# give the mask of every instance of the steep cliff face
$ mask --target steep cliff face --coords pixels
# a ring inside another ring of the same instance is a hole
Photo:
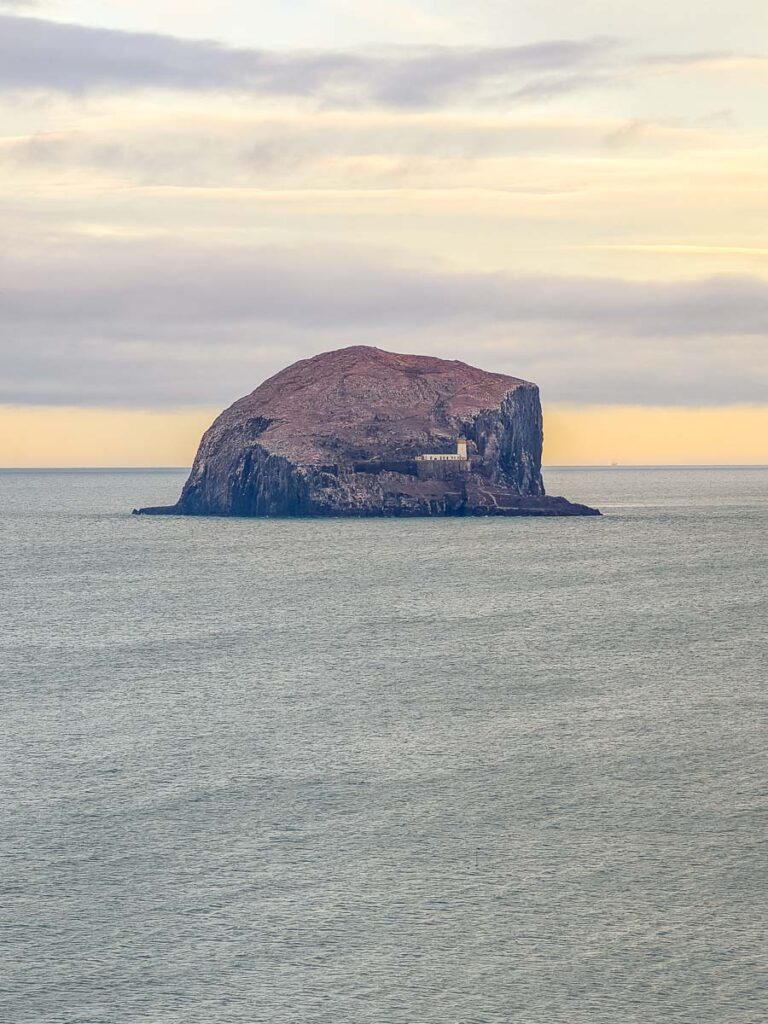
[[[545,496],[541,475],[542,419],[537,386],[502,374],[488,373],[460,362],[385,352],[376,348],[353,347],[317,356],[289,366],[221,414],[203,437],[191,473],[176,506],[140,510],[151,514],[267,516],[274,515],[451,515],[481,514],[532,515],[595,514],[594,510]],[[416,457],[426,453],[451,453],[459,436],[468,440],[470,464],[454,472],[450,463],[440,463],[433,475],[416,472]]]

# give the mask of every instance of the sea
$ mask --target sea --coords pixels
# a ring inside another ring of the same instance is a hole
[[[10,1024],[765,1024],[766,996],[766,745],[768,469],[547,469],[547,491],[602,508],[603,518],[311,520],[131,517],[132,507],[174,502],[186,471],[7,471],[0,473],[0,1021]]]

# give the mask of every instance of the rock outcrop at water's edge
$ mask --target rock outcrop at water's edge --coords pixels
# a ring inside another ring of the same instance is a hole
[[[472,367],[462,362],[387,352],[359,345],[319,355],[287,367],[223,412],[204,435],[190,475],[176,505],[133,510],[139,514],[257,516],[281,516],[600,515],[597,510],[545,495],[541,474],[542,418],[538,388],[529,382]],[[418,455],[454,453],[459,438],[467,439],[467,460],[422,462]]]

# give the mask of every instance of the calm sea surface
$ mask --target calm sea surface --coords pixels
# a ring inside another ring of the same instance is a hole
[[[1,473],[0,478],[0,855],[2,870],[0,1020],[14,1024],[652,1024],[765,1023],[765,707],[768,534],[768,470],[624,470],[547,472],[548,490],[604,509],[604,519],[280,521],[130,517],[130,507],[174,501],[184,472]]]

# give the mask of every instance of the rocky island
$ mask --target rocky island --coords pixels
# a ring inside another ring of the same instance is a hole
[[[524,380],[433,357],[391,353],[373,347],[357,346],[321,354],[288,366],[223,412],[203,436],[189,477],[176,505],[133,510],[136,514],[255,516],[521,516],[599,515],[598,510],[546,495],[541,475],[542,417],[538,387]]]

